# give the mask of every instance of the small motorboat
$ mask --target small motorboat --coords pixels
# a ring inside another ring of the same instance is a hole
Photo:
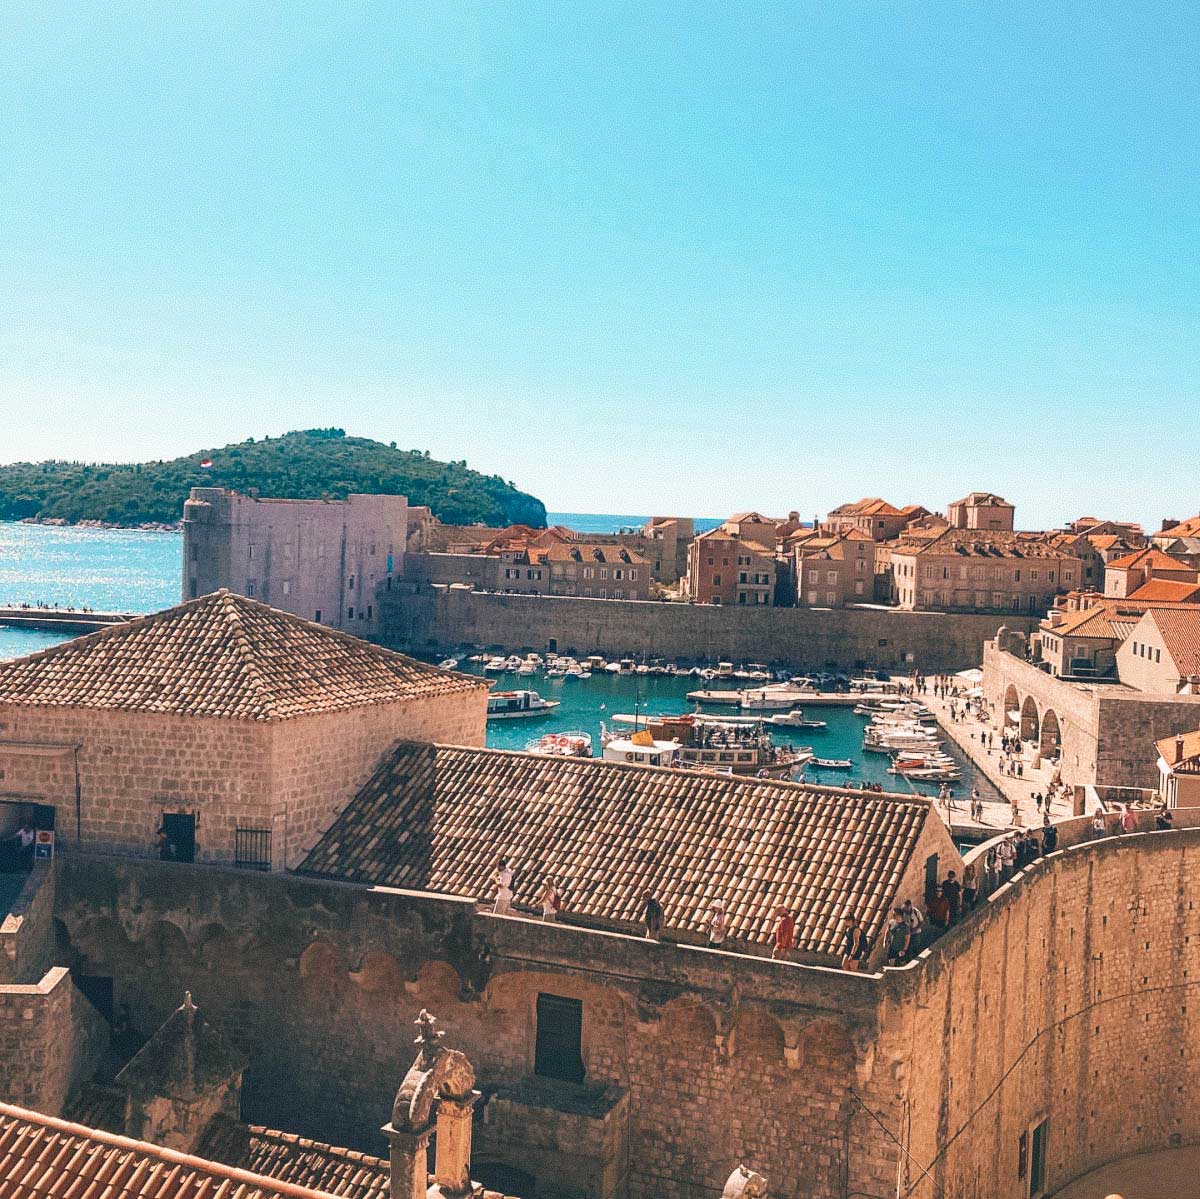
[[[560,706],[560,702],[556,700],[545,700],[537,692],[526,690],[491,692],[487,698],[487,719],[495,719],[533,717],[547,714]]]
[[[592,741],[590,735],[581,731],[560,733],[547,733],[528,742],[525,747],[525,752],[541,756],[592,758]]]
[[[440,669],[451,670],[456,670],[459,664],[459,660],[454,658],[447,658],[438,663]]]
[[[515,672],[520,676],[531,676],[535,674],[537,668],[535,664],[528,661],[523,661]]]
[[[483,669],[485,673],[493,674],[505,672],[506,667],[506,660],[501,657],[494,657],[489,659]]]
[[[853,762],[848,759],[827,759],[814,757],[811,761],[811,766],[818,768],[829,770],[848,770],[853,768]]]

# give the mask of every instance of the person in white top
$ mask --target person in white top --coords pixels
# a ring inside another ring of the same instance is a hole
[[[708,923],[708,932],[709,944],[714,946],[722,944],[728,932],[728,919],[720,902],[713,902]]]
[[[494,914],[506,915],[511,914],[513,872],[508,865],[506,859],[501,858],[494,874],[494,881],[497,889],[494,907]]]

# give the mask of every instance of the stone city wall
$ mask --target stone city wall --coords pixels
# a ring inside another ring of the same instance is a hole
[[[108,1025],[75,986],[67,969],[55,966],[36,983],[0,985],[0,1094],[5,1102],[54,1115],[60,1114],[73,1084],[93,1076],[108,1046]]]
[[[51,862],[38,861],[30,872],[21,891],[0,926],[0,984],[34,982],[40,979],[53,961],[53,919],[56,873]]]
[[[684,660],[786,662],[799,669],[842,668],[920,669],[927,672],[953,671],[979,665],[985,644],[1001,625],[1029,632],[1037,623],[1027,618],[850,608],[835,611],[789,608],[756,608],[493,594],[457,587],[436,587],[412,592],[394,591],[385,598],[382,636],[386,643],[421,651],[464,645],[545,650],[553,643],[559,652],[655,657]]]
[[[506,1162],[537,1175],[539,1194],[554,1195],[566,1179],[592,1179],[582,1194],[617,1196],[613,1181],[629,1173],[629,1195],[717,1194],[734,1164],[746,1159],[777,1179],[780,1192],[832,1199],[849,1189],[883,1195],[895,1164],[885,1137],[850,1096],[852,1086],[876,1109],[890,1110],[895,1084],[880,1089],[870,1064],[877,1031],[877,978],[555,925],[478,915],[472,902],[216,868],[74,855],[63,859],[59,911],[73,968],[114,979],[115,1003],[128,1005],[139,1031],[150,1032],[189,988],[206,1014],[248,1054],[243,1110],[252,1120],[375,1151],[396,1088],[412,1054],[412,1017],[423,1006],[432,1011],[474,1063],[486,1097],[498,1095],[494,1124],[486,1109],[477,1162]],[[539,993],[582,1001],[586,1085],[531,1088]],[[578,1126],[567,1144],[561,1132],[573,1120]],[[523,1130],[514,1143],[504,1128]]]
[[[898,1009],[878,1052],[906,1084],[908,1150],[930,1178],[910,1163],[902,1193],[912,1199],[1023,1199],[1032,1192],[1019,1171],[1020,1141],[1047,1120],[1045,1194],[1115,1157],[1200,1141],[1200,1002],[1200,911],[1190,885],[1200,861],[1200,830],[1112,837],[1059,852],[1028,867],[916,964],[885,973]],[[913,1046],[911,1066],[903,1065],[905,1043]]]

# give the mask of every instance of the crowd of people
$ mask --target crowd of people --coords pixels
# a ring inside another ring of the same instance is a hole
[[[50,611],[58,611],[83,614],[92,614],[95,610],[89,606],[60,605],[57,601],[52,603],[40,600],[32,603],[24,602],[13,606],[23,610],[33,611],[37,610]]]

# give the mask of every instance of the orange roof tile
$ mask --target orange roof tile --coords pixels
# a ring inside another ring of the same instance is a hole
[[[1187,564],[1153,547],[1146,547],[1109,562],[1106,569],[1128,569],[1136,566],[1154,569],[1179,571],[1189,569]]]
[[[1149,607],[1143,619],[1152,621],[1159,631],[1164,646],[1180,678],[1200,674],[1200,611],[1193,607],[1168,608],[1164,607]]]
[[[775,908],[781,903],[800,910],[804,950],[830,953],[837,947],[841,918],[853,911],[872,935],[880,932],[928,818],[937,820],[925,798],[861,792],[582,759],[550,758],[496,750],[404,743],[394,750],[304,861],[300,873],[353,882],[491,899],[496,860],[507,856],[515,872],[515,901],[532,907],[547,876],[558,882],[571,918],[625,928],[639,923],[645,890],[653,890],[664,905],[667,925],[699,934],[713,899],[729,900],[746,879],[757,880],[732,913],[732,937],[765,945],[773,936]]]
[[[45,706],[114,709],[269,721],[428,696],[487,689],[488,681],[443,670],[223,590],[164,611],[103,630],[0,665],[0,702]]]
[[[1189,582],[1152,578],[1130,593],[1129,599],[1142,602],[1168,601],[1187,602],[1200,598],[1200,582]]]
[[[88,1128],[0,1102],[0,1199],[73,1199],[92,1195],[106,1199],[325,1199],[327,1193],[98,1130]]]

